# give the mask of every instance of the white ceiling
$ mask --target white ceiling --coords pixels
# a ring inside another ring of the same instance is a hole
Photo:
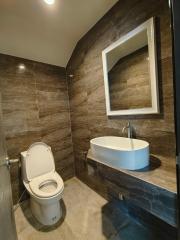
[[[24,58],[42,62],[65,67],[77,43],[84,34],[109,10],[118,0],[57,0],[54,5],[48,5],[42,0],[0,0],[0,53],[7,54]]]

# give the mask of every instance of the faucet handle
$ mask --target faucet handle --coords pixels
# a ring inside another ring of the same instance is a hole
[[[129,121],[128,120],[127,127],[131,127],[131,122]]]
[[[126,126],[122,128],[122,133],[124,133],[127,127]]]
[[[129,120],[128,123],[127,122],[126,126],[123,127],[122,132],[123,134],[127,128],[128,132],[127,130],[128,133],[128,138],[132,138],[133,133],[133,129],[131,125],[131,123]]]
[[[129,120],[128,123],[123,127],[122,132],[123,134],[127,128],[128,129],[131,125]]]

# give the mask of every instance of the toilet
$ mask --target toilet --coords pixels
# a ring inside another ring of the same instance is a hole
[[[60,199],[62,198],[62,194],[64,189],[64,184],[62,179],[59,174],[55,171],[55,167],[54,158],[50,146],[49,146],[42,142],[36,142],[30,146],[28,150],[21,153],[21,160],[22,176],[24,185],[30,195],[30,206],[32,213],[37,220],[44,225],[52,225],[56,223],[61,218],[62,214],[62,210],[60,204]]]

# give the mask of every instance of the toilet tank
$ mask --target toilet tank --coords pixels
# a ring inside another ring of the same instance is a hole
[[[26,182],[29,182],[27,177],[26,166],[26,159],[27,151],[23,151],[25,152],[21,152],[21,170],[22,180]]]

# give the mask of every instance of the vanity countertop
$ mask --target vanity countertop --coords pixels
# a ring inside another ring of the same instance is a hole
[[[173,166],[169,166],[168,163],[170,160],[164,157],[156,155],[151,155],[150,158],[150,165],[146,168],[138,170],[133,170],[133,171],[122,169],[117,171],[120,171],[134,177],[142,180],[149,183],[169,191],[175,193],[177,193],[176,176],[176,170],[175,163],[174,164],[174,168]],[[87,156],[87,158],[103,164],[100,162],[92,156],[91,151],[90,149]],[[172,163],[173,159],[171,159]],[[174,161],[175,162],[175,158]]]

